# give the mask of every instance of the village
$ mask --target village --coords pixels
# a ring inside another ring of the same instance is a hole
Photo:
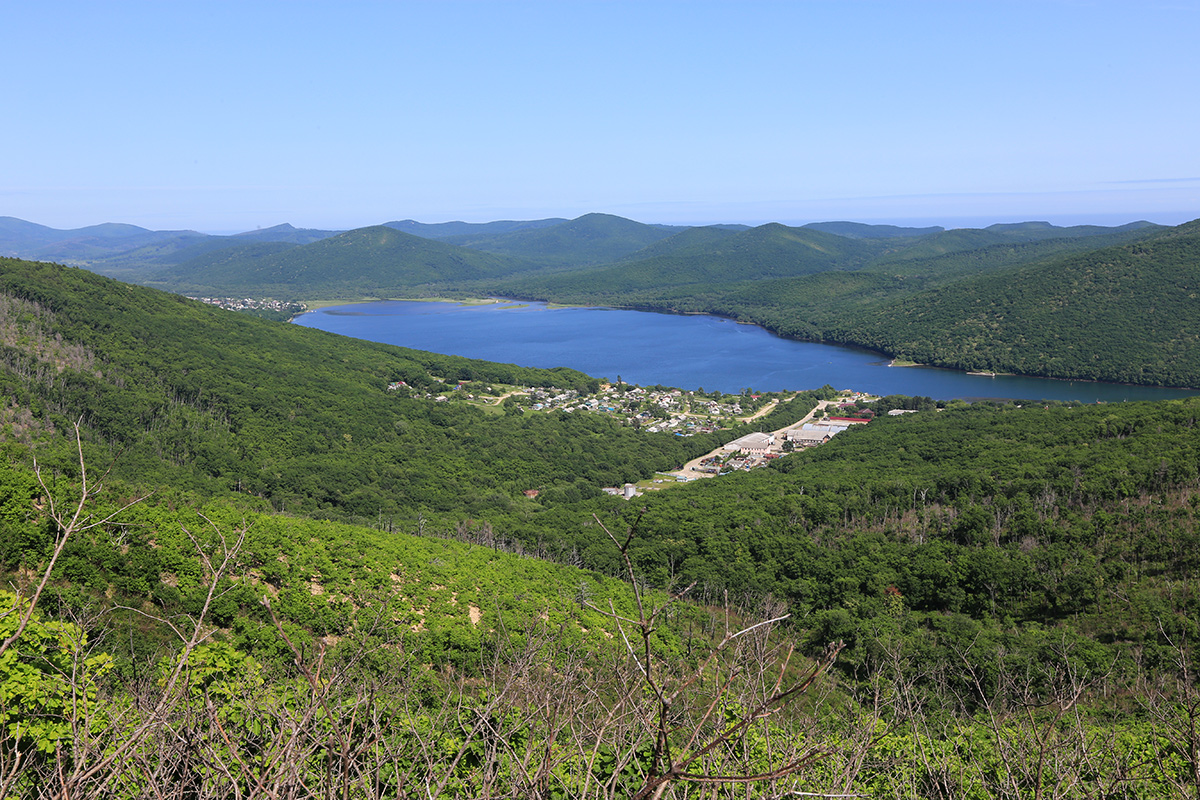
[[[664,488],[674,483],[685,482],[763,467],[788,453],[821,445],[853,427],[869,424],[874,417],[873,410],[858,407],[880,399],[858,392],[844,391],[836,399],[820,401],[812,411],[799,421],[774,431],[749,433],[687,463],[679,470],[661,474],[638,485],[626,485],[618,492],[628,498],[649,490]],[[896,415],[915,412],[903,409],[892,409],[887,414]]]
[[[466,402],[500,413],[583,413],[604,415],[649,433],[666,432],[684,436],[728,430],[770,413],[778,404],[795,398],[796,392],[754,392],[749,389],[738,395],[660,387],[642,387],[622,382],[602,382],[594,395],[573,390],[541,387],[498,386],[463,380],[439,390],[412,393],[435,402]],[[861,392],[842,391],[836,399],[822,401],[803,419],[774,431],[749,433],[685,464],[681,469],[659,474],[638,484],[604,488],[608,493],[628,498],[679,483],[764,467],[787,453],[820,445],[855,426],[869,424],[875,412],[859,406],[879,399]],[[401,381],[388,386],[393,392],[407,387]],[[912,413],[897,409],[888,414]]]
[[[260,312],[267,311],[274,312],[286,319],[306,311],[307,307],[305,303],[270,299],[241,298],[231,297],[209,297],[189,296],[190,299],[217,306],[226,310],[244,312]]]
[[[668,387],[642,387],[622,382],[601,382],[596,393],[589,394],[570,389],[494,385],[478,382],[462,381],[425,391],[412,391],[402,380],[388,385],[390,391],[406,390],[415,396],[438,402],[465,402],[496,411],[503,410],[518,413],[587,413],[608,416],[620,423],[652,433],[667,432],[683,436],[715,432],[748,422],[773,410],[777,404],[794,398],[797,392],[770,392],[758,393],[748,390],[739,395],[684,390]]]
[[[533,388],[527,390],[528,402],[523,405],[530,410],[594,413],[610,416],[623,424],[630,425],[651,433],[669,432],[684,436],[718,431],[742,422],[748,417],[769,412],[777,403],[792,398],[794,393],[727,395],[719,393],[708,394],[663,387],[641,387],[625,383],[602,383],[596,395],[580,396],[576,391]]]

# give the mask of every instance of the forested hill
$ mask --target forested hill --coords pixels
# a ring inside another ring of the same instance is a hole
[[[890,225],[874,225],[845,221],[830,221],[832,222],[810,223],[804,227],[853,238],[876,238],[919,237],[941,232],[945,229],[940,226],[933,226],[921,228],[905,227]]]
[[[1193,666],[1200,657],[1200,399],[1112,405],[947,403],[891,396],[872,405],[874,420],[769,468],[668,488],[630,503],[595,490],[709,449],[713,439],[652,435],[580,414],[527,414],[423,396],[501,381],[590,389],[596,380],[569,370],[532,370],[377,345],[255,319],[59,265],[0,259],[0,414],[6,463],[0,465],[0,571],[21,596],[0,590],[0,774],[16,796],[44,797],[43,786],[81,797],[316,795],[466,797],[621,797],[645,789],[670,753],[696,752],[706,774],[785,778],[736,782],[737,796],[846,795],[876,798],[1193,797],[1200,783],[1199,688]],[[1186,263],[1195,229],[1188,226],[1088,261],[1076,255],[1058,265],[1067,275],[1100,274],[1103,264]],[[699,606],[636,601],[603,575],[629,575],[632,586],[691,587]],[[779,713],[762,712],[762,697],[811,673],[815,690]],[[85,492],[71,431],[79,421],[90,478],[80,527],[64,511]],[[52,581],[38,613],[18,614],[44,571]],[[736,637],[740,605],[785,631],[758,627]],[[810,393],[777,412],[793,419],[816,399]],[[806,657],[837,662],[819,682]],[[550,569],[535,554],[593,570]],[[368,519],[375,530],[315,517]]]
[[[446,237],[447,242],[487,252],[511,257],[550,268],[568,268],[613,262],[683,230],[679,227],[648,225],[613,215],[593,213],[557,225],[523,229],[510,232],[493,233],[489,232],[470,233]]]
[[[105,249],[104,267],[152,286],[193,294],[232,294],[302,300],[432,296],[500,296],[667,311],[712,313],[759,324],[781,335],[861,346],[913,361],[955,368],[1179,386],[1200,386],[1200,352],[1191,333],[1197,320],[1191,290],[1199,251],[1194,223],[1170,229],[1140,221],[1117,227],[1085,226],[1059,227],[1042,222],[994,225],[984,229],[918,229],[823,222],[798,228],[772,223],[749,229],[727,226],[688,228],[648,225],[606,214],[589,214],[577,219],[425,226],[409,221],[334,234],[281,227],[242,237],[198,238],[188,232],[141,242],[149,232],[127,226],[99,226],[80,241],[143,243],[119,255]],[[0,241],[54,241],[58,233],[14,219],[0,224]]]
[[[117,460],[117,474],[209,494],[237,490],[264,498],[276,509],[366,517],[419,508],[464,511],[526,505],[525,490],[597,493],[599,488],[645,477],[654,470],[676,466],[719,443],[704,436],[689,438],[641,433],[593,415],[514,415],[453,401],[438,403],[417,395],[447,393],[465,381],[464,394],[496,382],[595,391],[597,380],[571,370],[534,370],[367,343],[296,326],[262,321],[154,290],[119,283],[79,269],[0,258],[0,293],[5,305],[0,385],[8,401],[3,413],[7,439],[31,443],[82,419],[90,444]]]
[[[569,221],[562,218],[551,218],[542,220],[524,221],[497,221],[486,223],[448,222],[440,223],[423,223],[410,219],[383,223],[388,227],[425,238],[436,239],[444,239],[451,236],[472,235],[490,235],[514,232],[518,230],[542,228],[558,225]]]
[[[916,361],[960,368],[1147,384],[1200,387],[1200,224],[1199,220],[1131,242],[969,278],[952,285],[894,302],[879,302],[869,313],[830,328],[827,337],[867,346]]]
[[[680,247],[661,254],[651,251],[646,258],[604,268],[553,275],[514,278],[504,284],[504,289],[515,294],[566,299],[588,298],[589,302],[641,304],[638,299],[646,295],[684,299],[697,292],[708,293],[768,279],[803,276],[827,271],[859,267],[888,248],[881,240],[858,240],[806,228],[794,228],[772,223],[732,234],[718,229],[700,229],[703,234],[692,231],[674,237],[683,240]],[[673,238],[658,245],[660,251],[673,242]]]
[[[244,247],[214,251],[156,273],[148,283],[184,290],[223,293],[247,293],[293,299],[323,297],[396,296],[418,285],[443,284],[504,275],[529,266],[506,258],[415,236],[383,225],[358,229],[286,250],[251,251]]]
[[[921,363],[965,369],[1178,386],[1200,386],[1200,348],[1193,334],[1200,309],[1191,296],[1200,255],[1194,222],[1174,229],[1136,223],[1118,228],[1056,228],[1042,224],[936,232],[925,236],[855,239],[806,228],[793,229],[773,224],[735,234],[711,233],[696,243],[622,264],[554,275],[519,275],[486,284],[488,291],[543,300],[618,305],[654,310],[715,313],[758,324],[783,335],[862,346]],[[693,230],[674,238],[699,236]]]

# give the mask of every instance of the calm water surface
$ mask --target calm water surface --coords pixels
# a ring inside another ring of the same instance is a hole
[[[300,315],[295,323],[356,338],[442,353],[533,367],[570,367],[596,377],[618,378],[640,385],[663,385],[738,393],[745,388],[767,391],[817,388],[825,385],[880,394],[924,395],[936,399],[987,398],[1079,400],[1084,402],[1159,399],[1189,396],[1198,392],[1087,382],[999,376],[994,378],[967,375],[958,371],[921,367],[890,367],[880,353],[845,347],[787,340],[754,326],[708,316],[682,316],[602,308],[548,308],[542,303],[469,305],[435,302],[382,301],[325,308]]]

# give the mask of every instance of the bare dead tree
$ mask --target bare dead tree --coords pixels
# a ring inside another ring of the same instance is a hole
[[[1084,701],[1093,687],[1108,680],[1115,665],[1111,664],[1103,674],[1087,676],[1074,659],[1071,646],[1065,641],[1051,648],[1052,658],[1014,668],[1001,655],[994,688],[988,686],[982,674],[965,652],[958,653],[982,711],[979,717],[988,732],[999,770],[975,769],[973,776],[988,794],[1001,798],[1065,799],[1079,797],[1122,797],[1127,789],[1150,780],[1146,759],[1122,749],[1117,732],[1090,724],[1084,709]]]
[[[83,451],[82,440],[79,422],[75,422],[74,427],[80,472],[79,494],[77,499],[65,504],[47,487],[36,459],[34,463],[35,474],[46,499],[46,514],[55,526],[56,538],[54,547],[37,584],[27,598],[21,598],[19,588],[17,593],[18,599],[9,613],[19,614],[17,625],[9,637],[0,642],[0,657],[4,654],[24,632],[33,616],[37,605],[53,573],[54,568],[68,541],[73,535],[111,523],[125,511],[144,500],[145,496],[139,497],[99,519],[93,518],[89,512],[91,502],[103,489],[103,480],[107,475],[106,471],[99,482],[90,482]]]
[[[213,631],[208,622],[210,609],[222,593],[221,582],[236,565],[245,540],[246,530],[242,529],[231,543],[217,526],[210,521],[221,546],[215,558],[208,554],[195,535],[185,529],[185,533],[192,541],[204,566],[208,588],[200,611],[194,616],[184,615],[178,620],[148,614],[141,609],[127,609],[150,617],[171,629],[182,644],[170,668],[162,679],[160,690],[145,713],[134,704],[117,704],[105,729],[96,732],[86,725],[86,714],[73,716],[74,748],[70,754],[59,754],[59,790],[44,796],[64,799],[77,796],[101,794],[115,785],[128,780],[128,762],[139,759],[139,753],[153,741],[162,747],[164,735],[168,737],[180,729],[172,723],[182,709],[189,709],[183,697],[187,690],[188,667],[197,648],[211,637]]]
[[[831,666],[844,645],[840,642],[834,644],[798,678],[788,680],[795,649],[790,647],[779,657],[774,679],[762,697],[741,708],[730,702],[735,679],[741,677],[738,666],[712,676],[714,685],[707,700],[691,708],[680,709],[697,698],[692,690],[713,671],[712,667],[740,640],[788,619],[786,614],[735,630],[727,626],[723,637],[690,673],[670,677],[654,653],[655,633],[665,613],[690,590],[690,586],[652,606],[647,592],[637,578],[629,551],[641,520],[640,514],[621,542],[597,516],[593,517],[621,554],[637,610],[636,618],[621,615],[611,602],[607,611],[587,604],[615,621],[629,656],[637,666],[643,684],[652,700],[653,710],[644,723],[652,732],[653,740],[643,785],[634,795],[635,800],[659,799],[672,784],[679,782],[707,785],[751,784],[791,777],[830,754],[823,746],[810,746],[791,752],[765,770],[739,769],[724,771],[722,759],[755,724],[777,715],[788,703],[805,694]]]
[[[1160,621],[1159,626],[1160,634],[1172,649],[1174,658],[1174,674],[1163,678],[1147,687],[1141,703],[1153,722],[1156,731],[1171,747],[1159,749],[1156,753],[1155,770],[1160,780],[1169,785],[1182,797],[1187,796],[1200,800],[1200,682],[1192,660],[1192,646],[1185,635],[1170,635]],[[1172,764],[1171,755],[1176,756]]]

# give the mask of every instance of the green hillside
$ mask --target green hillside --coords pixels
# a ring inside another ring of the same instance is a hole
[[[120,274],[128,274],[150,280],[160,274],[169,274],[183,265],[215,263],[220,260],[243,258],[251,260],[284,252],[298,246],[298,242],[251,239],[244,240],[234,237],[210,237],[202,239],[176,243],[172,242],[160,243],[140,248],[106,260],[101,264],[87,264],[92,271],[120,279]]]
[[[11,402],[6,419],[18,441],[37,441],[82,419],[92,447],[121,455],[116,472],[148,484],[164,483],[210,494],[234,490],[263,498],[275,509],[371,519],[420,508],[470,513],[481,508],[537,508],[521,494],[527,489],[593,493],[680,463],[714,445],[710,438],[644,434],[593,415],[504,415],[458,401],[434,402],[423,394],[452,394],[459,381],[483,388],[493,383],[594,391],[598,381],[571,370],[532,370],[355,341],[298,326],[262,321],[153,290],[118,283],[79,269],[0,259],[0,290],[10,299],[2,389]]]
[[[700,226],[683,230],[626,256],[622,260],[634,262],[660,256],[689,254],[702,256],[709,247],[739,232],[740,230],[725,226]]]
[[[6,796],[636,797],[697,797],[694,774],[731,779],[697,784],[705,796],[848,795],[873,798],[1188,797],[1198,791],[1196,643],[1200,641],[1200,400],[1103,406],[934,403],[926,398],[882,398],[872,422],[762,469],[669,488],[630,503],[595,490],[713,448],[718,438],[657,436],[580,414],[531,414],[464,403],[456,384],[531,383],[590,390],[595,379],[567,370],[533,370],[372,344],[258,320],[58,265],[0,259],[0,578],[0,746],[0,774]],[[1195,223],[1134,243],[1009,271],[1006,277],[1054,268],[1057,282],[1102,295],[1100,280],[1140,267],[1187,294]],[[856,280],[865,295],[877,273],[829,269],[809,279]],[[816,250],[817,239],[768,228],[757,234]],[[782,424],[813,406],[808,394],[766,424]],[[688,603],[653,590],[687,588]]]
[[[556,225],[496,234],[476,233],[447,237],[445,241],[465,247],[519,259],[545,267],[561,268],[613,262],[678,232],[682,228],[648,225],[612,215],[593,213]]]
[[[957,368],[1176,386],[1200,386],[1200,306],[1195,299],[1200,283],[1200,223],[1194,222],[1123,244],[987,274],[901,301],[880,303],[868,316],[832,329],[828,336],[872,347],[905,358]]]
[[[845,330],[877,313],[882,306],[925,293],[931,294],[943,287],[1006,268],[1047,261],[1066,254],[1084,252],[1153,235],[1153,231],[1130,230],[1125,232],[1085,238],[1057,238],[1041,241],[994,244],[980,248],[927,256],[920,244],[883,253],[858,270],[825,272],[791,278],[750,282],[741,285],[690,291],[685,298],[673,291],[646,292],[635,301],[642,306],[715,313],[758,323],[782,335],[818,340],[851,336]],[[855,339],[849,343],[878,348],[866,339]]]
[[[705,234],[684,233],[688,240],[676,252],[603,268],[558,275],[519,277],[501,285],[502,290],[525,296],[567,301],[643,305],[638,294],[646,292],[659,297],[674,297],[685,301],[693,291],[707,291],[776,278],[796,276],[859,266],[882,249],[881,245],[801,228],[792,228],[772,223],[751,230],[730,234],[705,228]]]
[[[211,252],[154,275],[153,284],[183,291],[200,291],[224,293],[249,293],[286,298],[394,296],[424,285],[442,285],[510,273],[524,266],[509,259],[418,237],[384,226],[358,229],[279,252],[278,245],[263,245]]]

